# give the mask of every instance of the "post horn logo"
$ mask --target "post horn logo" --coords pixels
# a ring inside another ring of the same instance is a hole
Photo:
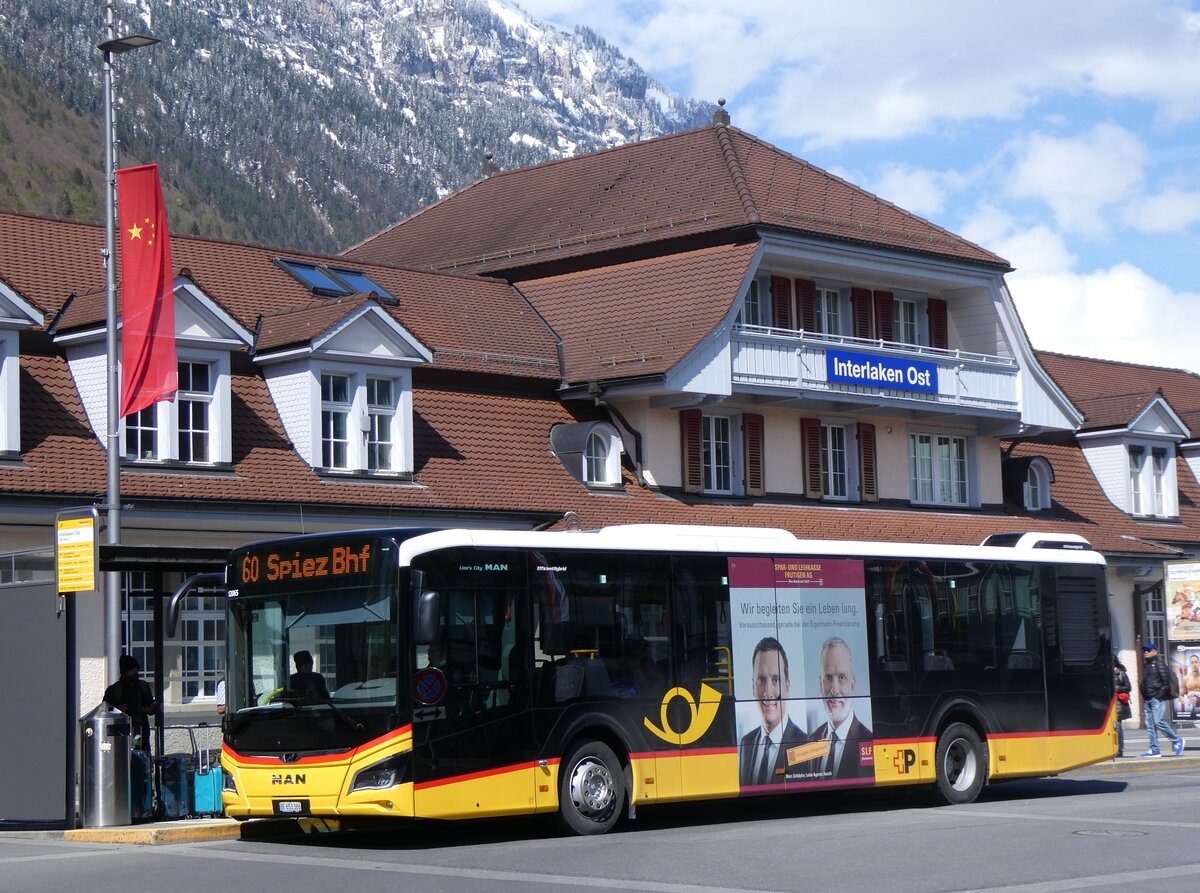
[[[701,683],[700,697],[698,701],[694,700],[690,692],[682,687],[676,687],[667,692],[662,701],[661,708],[661,727],[657,726],[648,718],[644,718],[644,726],[657,737],[671,744],[686,745],[697,741],[708,731],[716,716],[721,698],[721,693],[705,683]],[[671,701],[677,697],[683,699],[690,709],[689,725],[682,731],[675,731],[668,720],[668,707]]]

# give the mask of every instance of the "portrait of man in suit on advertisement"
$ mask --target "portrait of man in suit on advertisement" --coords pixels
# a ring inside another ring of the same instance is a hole
[[[804,731],[788,717],[787,708],[791,687],[787,654],[778,639],[767,636],[758,641],[752,656],[752,686],[761,722],[741,738],[739,771],[740,783],[742,787],[779,783],[785,780],[788,749],[805,743],[808,739]]]
[[[860,759],[860,743],[869,743],[872,738],[872,729],[855,716],[855,699],[856,679],[850,645],[842,637],[832,636],[824,641],[819,652],[821,697],[827,720],[813,731],[810,740],[814,742],[829,741],[829,750],[824,758],[814,761],[812,771],[839,779],[874,776],[874,764],[863,765]]]

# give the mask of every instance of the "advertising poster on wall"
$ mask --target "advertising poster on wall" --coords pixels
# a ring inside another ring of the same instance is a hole
[[[1178,695],[1174,699],[1173,707],[1175,719],[1200,719],[1200,561],[1167,561],[1166,566],[1165,585],[1168,649],[1164,657],[1178,687]]]
[[[792,785],[872,783],[874,775],[863,562],[849,559],[759,558],[730,558],[730,589],[740,788],[768,790],[773,785]]]

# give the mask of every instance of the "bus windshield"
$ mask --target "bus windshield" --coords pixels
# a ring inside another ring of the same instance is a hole
[[[326,750],[352,747],[383,730],[397,707],[397,573],[394,542],[376,540],[347,543],[325,539],[284,550],[244,550],[235,564],[242,585],[229,602],[230,677],[226,683],[231,744],[240,752],[277,749],[279,740],[293,741],[297,751]]]

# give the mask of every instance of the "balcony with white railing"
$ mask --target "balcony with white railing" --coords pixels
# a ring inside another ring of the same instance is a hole
[[[735,391],[811,398],[824,393],[832,400],[872,401],[912,407],[913,402],[929,404],[928,409],[954,412],[1019,413],[1018,365],[1013,358],[901,343],[749,325],[735,325],[731,340],[732,383]]]

